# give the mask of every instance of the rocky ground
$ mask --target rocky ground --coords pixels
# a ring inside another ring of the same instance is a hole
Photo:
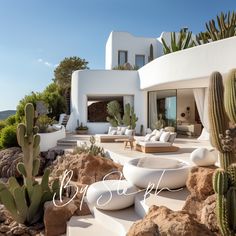
[[[220,236],[219,228],[218,228],[215,214],[216,200],[212,186],[212,176],[216,167],[194,167],[189,175],[186,186],[191,193],[187,199],[182,211],[173,211],[165,207],[152,206],[144,219],[133,224],[127,236],[201,236]]]
[[[115,163],[110,159],[98,156],[84,155],[75,155],[71,154],[61,155],[65,153],[57,151],[51,152],[41,153],[40,159],[41,161],[41,173],[43,173],[44,168],[49,167],[51,168],[51,179],[62,177],[65,170],[73,170],[72,184],[75,187],[67,188],[64,194],[63,203],[57,201],[58,205],[67,203],[75,194],[76,188],[78,188],[78,193],[72,201],[64,207],[57,207],[51,202],[45,203],[44,210],[44,218],[42,222],[36,225],[28,227],[21,225],[14,221],[4,207],[0,204],[0,236],[5,235],[9,236],[13,235],[32,236],[39,236],[43,235],[50,236],[57,236],[66,232],[66,222],[74,215],[85,215],[90,214],[89,209],[85,202],[82,201],[83,195],[82,189],[91,184],[104,178],[104,176],[113,171],[122,171],[122,166]],[[10,176],[20,177],[16,169],[16,164],[21,160],[22,156],[21,150],[18,148],[11,148],[1,151],[0,152],[0,167],[4,170],[2,175],[0,177],[5,183]],[[121,175],[117,174],[112,174],[106,179],[119,179]]]

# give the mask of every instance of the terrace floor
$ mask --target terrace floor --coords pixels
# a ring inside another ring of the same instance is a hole
[[[127,231],[134,221],[143,217],[144,216],[137,215],[136,208],[144,212],[147,212],[149,207],[153,205],[161,206],[165,206],[173,210],[181,210],[189,193],[187,189],[183,188],[182,190],[174,192],[164,191],[160,192],[158,196],[152,192],[145,202],[143,193],[138,194],[135,201],[135,207],[113,212],[100,211],[96,214],[88,216],[78,217],[74,217],[67,225],[67,235],[71,236],[78,235],[90,236],[99,230],[104,230],[103,235],[116,235],[118,228],[114,230],[106,228],[107,222],[112,223],[111,225],[117,224],[123,227],[127,233]],[[195,138],[191,138],[186,136],[176,138],[174,145],[180,148],[177,152],[167,153],[144,153],[129,149],[129,148],[124,149],[124,142],[104,143],[96,143],[100,146],[103,147],[109,156],[115,161],[123,165],[125,162],[133,158],[152,157],[157,158],[176,158],[191,163],[190,155],[196,148],[203,147],[210,149],[213,149],[209,141],[200,141]],[[73,147],[77,145],[77,141],[85,142],[89,142],[90,135],[72,135],[70,134],[63,140],[59,142],[59,146],[57,148],[62,148],[68,151],[72,151]],[[86,225],[90,225],[90,227],[81,227],[81,222]],[[132,218],[135,217],[135,220]]]
[[[124,145],[123,142],[103,143],[97,143],[97,145],[103,147],[114,160],[119,163],[122,164],[132,158],[153,157],[162,157],[177,158],[191,163],[190,158],[190,154],[197,148],[201,147],[205,147],[209,149],[213,149],[209,141],[201,141],[191,137],[186,136],[182,136],[175,139],[174,145],[179,147],[179,150],[177,152],[163,153],[144,153],[128,148],[124,149]],[[59,142],[56,148],[61,149],[65,149],[66,151],[70,151],[77,145],[77,141],[85,142],[89,142],[90,135],[78,135],[68,134],[67,137]]]

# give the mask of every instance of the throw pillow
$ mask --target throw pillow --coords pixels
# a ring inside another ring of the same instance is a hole
[[[116,135],[118,131],[114,130],[113,129],[110,133],[110,135]]]
[[[125,131],[125,135],[130,136],[134,135],[133,134],[133,130],[129,129],[126,129]]]
[[[159,141],[162,133],[164,131],[161,131],[157,130],[155,135],[156,137],[156,141]]]
[[[168,142],[170,136],[170,132],[165,132],[165,131],[161,134],[160,139],[160,141],[163,142]]]
[[[120,129],[122,133],[122,135],[124,135],[127,128],[128,127],[121,127],[121,129]]]
[[[156,135],[157,129],[154,129],[151,134],[154,135]]]
[[[119,135],[123,135],[123,132],[121,131],[117,131],[116,134]]]
[[[109,127],[108,134],[111,134],[112,131],[117,131],[117,127]]]
[[[145,142],[150,141],[150,140],[154,135],[151,134],[147,134],[144,139]]]
[[[159,141],[159,138],[155,135],[153,135],[150,139],[150,141]]]

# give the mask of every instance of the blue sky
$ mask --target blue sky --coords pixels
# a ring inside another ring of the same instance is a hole
[[[235,10],[236,4],[235,0],[201,0],[197,1],[187,0],[147,0],[143,1],[137,0],[63,0],[0,0],[0,110],[10,109],[14,109],[21,98],[32,91],[42,91],[51,81],[55,67],[64,57],[77,56],[84,58],[89,62],[90,69],[103,69],[105,57],[105,43],[111,31],[128,31],[136,36],[158,37],[162,31],[177,31],[182,27],[186,26],[195,33],[205,29],[205,22],[213,18],[221,11]]]

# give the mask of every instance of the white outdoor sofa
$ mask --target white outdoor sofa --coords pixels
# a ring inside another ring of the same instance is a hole
[[[163,131],[164,133],[168,133],[170,134],[168,140],[162,141],[164,140],[157,140],[159,141],[151,140],[146,141],[144,137],[140,138],[136,138],[135,142],[135,146],[134,144],[136,150],[139,151],[146,153],[152,153],[171,152],[175,152],[179,150],[179,147],[173,145],[175,139],[177,134],[174,132],[167,132]]]
[[[96,141],[101,143],[108,142],[115,142],[117,140],[128,139],[132,138],[134,134],[134,130],[129,129],[126,127],[109,127],[109,129],[108,134],[97,134],[95,135]]]

